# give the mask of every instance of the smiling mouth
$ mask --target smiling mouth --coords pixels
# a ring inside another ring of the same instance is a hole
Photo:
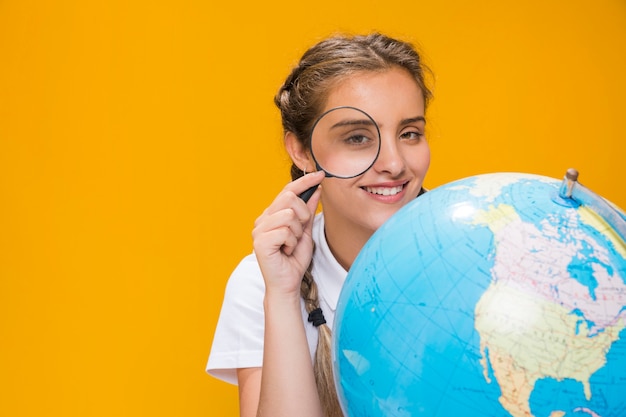
[[[399,193],[403,190],[405,184],[403,184],[398,186],[392,187],[362,187],[365,191],[370,192],[368,193],[384,196],[391,196],[395,195]]]

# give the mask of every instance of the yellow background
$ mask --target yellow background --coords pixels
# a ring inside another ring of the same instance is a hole
[[[254,220],[288,179],[288,164],[282,148],[279,118],[272,102],[273,94],[299,55],[313,42],[336,31],[361,32],[379,30],[417,42],[436,77],[428,127],[434,161],[426,184],[431,188],[455,179],[484,172],[521,171],[561,178],[569,166],[578,168],[582,183],[622,207],[626,207],[624,179],[626,70],[626,3],[622,0],[431,1],[365,0],[234,2],[185,0],[177,1],[67,1],[0,0],[0,416],[195,416],[236,415],[236,389],[204,374],[225,283],[237,261],[251,250],[250,231]]]

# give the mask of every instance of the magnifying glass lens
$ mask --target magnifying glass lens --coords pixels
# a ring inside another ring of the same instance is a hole
[[[350,107],[338,107],[327,112],[318,120],[313,129],[311,140],[311,150],[318,167],[325,171],[329,177],[350,178],[363,174],[373,165],[380,151],[380,136],[378,127],[373,119],[364,111]]]

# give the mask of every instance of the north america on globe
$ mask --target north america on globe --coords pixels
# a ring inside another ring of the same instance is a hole
[[[560,198],[563,180],[525,173],[495,173],[472,176],[435,188],[401,209],[372,236],[353,264],[339,298],[334,326],[333,363],[341,405],[347,417],[417,416],[442,417],[626,417],[626,213],[611,205],[607,216],[607,201],[592,193],[582,202]]]
[[[587,400],[591,398],[590,376],[606,364],[606,354],[626,326],[626,278],[613,274],[608,257],[608,251],[588,235],[579,231],[581,222],[603,234],[626,259],[626,253],[606,227],[584,208],[568,211],[564,217],[547,217],[537,225],[524,222],[511,205],[501,204],[475,214],[474,221],[478,224],[487,226],[493,233],[495,250],[491,284],[477,304],[475,314],[475,325],[481,339],[480,344],[486,381],[492,382],[487,372],[490,367],[502,391],[500,401],[505,409],[514,417],[532,416],[529,400],[536,382],[543,378],[552,378],[558,381],[570,378],[581,383]],[[565,416],[565,411],[553,410],[551,417]],[[512,326],[516,329],[514,339],[510,338]]]

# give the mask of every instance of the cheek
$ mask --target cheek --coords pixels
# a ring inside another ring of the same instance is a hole
[[[328,208],[332,206],[341,211],[347,207],[353,207],[355,195],[358,190],[355,188],[357,185],[354,179],[348,179],[326,178],[322,183],[322,196],[321,194],[322,205]]]
[[[423,148],[419,149],[419,150],[414,157],[410,159],[411,168],[414,172],[418,172],[424,174],[428,171],[430,165],[430,161],[431,157],[429,146],[425,143]]]
[[[350,187],[353,182],[353,179],[329,178],[325,178],[322,183],[322,189],[324,193],[328,195],[339,196],[345,195],[345,190]]]
[[[429,169],[431,157],[429,148],[424,157],[423,165],[423,169],[425,173],[428,169]]]

